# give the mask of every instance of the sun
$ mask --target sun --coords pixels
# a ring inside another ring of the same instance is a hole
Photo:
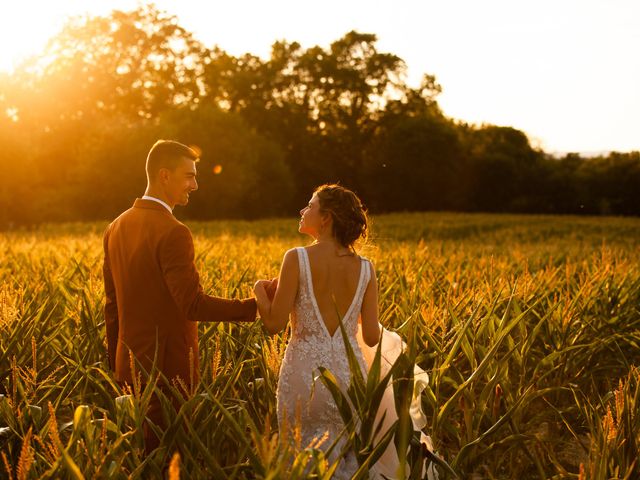
[[[41,8],[34,9],[34,2],[12,2],[3,8],[3,13],[0,20],[0,71],[9,71],[27,57],[39,53],[44,47],[48,39],[56,33],[51,28],[53,24],[58,23],[58,29],[62,22],[57,21],[49,15],[51,8],[42,3]]]
[[[11,2],[3,5],[0,17],[0,72],[9,72],[27,57],[38,54],[43,51],[49,39],[56,35],[63,27],[70,17],[80,15],[103,15],[114,9],[130,7],[131,2],[135,7],[135,2],[119,0],[104,2],[88,2],[81,0],[60,0],[56,1],[38,0],[24,0]]]

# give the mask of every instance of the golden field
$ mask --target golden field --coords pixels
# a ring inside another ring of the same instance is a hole
[[[426,213],[374,216],[371,241],[361,252],[375,263],[379,281],[381,322],[408,340],[407,361],[415,361],[430,374],[430,385],[421,400],[429,421],[425,432],[432,437],[439,457],[461,478],[580,478],[585,479],[640,478],[640,370],[640,218],[570,217]],[[17,478],[217,478],[329,478],[332,467],[321,452],[278,436],[275,409],[275,386],[287,334],[268,338],[259,325],[200,324],[201,383],[191,392],[176,386],[183,398],[178,416],[173,414],[159,448],[148,458],[143,455],[141,413],[154,388],[120,391],[107,368],[101,278],[103,224],[46,225],[33,230],[0,233],[0,477]],[[220,296],[250,296],[254,279],[275,277],[285,250],[308,241],[296,232],[296,219],[188,223],[194,235],[198,268],[205,291]],[[407,382],[398,381],[397,396],[406,395]],[[454,476],[439,466],[440,479]],[[409,455],[410,468],[417,458]]]

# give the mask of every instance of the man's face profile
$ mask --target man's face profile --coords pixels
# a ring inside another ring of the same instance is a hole
[[[186,206],[189,200],[189,194],[193,191],[197,190],[198,186],[196,179],[196,168],[195,161],[188,158],[183,158],[178,166],[174,170],[162,169],[161,176],[166,197],[171,206],[179,205]]]

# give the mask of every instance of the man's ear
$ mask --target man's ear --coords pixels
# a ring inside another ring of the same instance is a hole
[[[160,183],[165,184],[168,182],[170,173],[169,169],[163,167],[158,170],[157,178]]]

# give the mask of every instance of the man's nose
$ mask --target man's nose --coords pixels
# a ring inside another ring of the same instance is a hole
[[[299,213],[301,216],[304,214],[305,209],[301,209]]]
[[[197,190],[198,190],[198,185],[197,180],[193,179],[193,183],[192,187],[194,191]]]

